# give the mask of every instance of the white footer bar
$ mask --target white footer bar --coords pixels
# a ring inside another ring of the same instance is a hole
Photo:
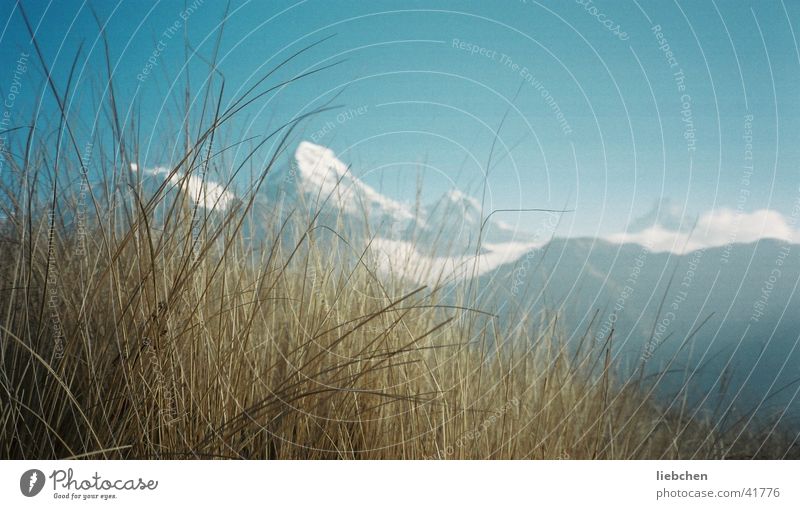
[[[273,507],[375,508],[482,507],[586,507],[613,504],[614,509],[652,507],[800,507],[800,463],[791,461],[481,461],[466,462],[442,461],[387,462],[303,461],[1,461],[0,466],[0,499],[3,507],[112,507],[116,508],[165,507],[170,503],[180,507],[249,507],[253,505]]]

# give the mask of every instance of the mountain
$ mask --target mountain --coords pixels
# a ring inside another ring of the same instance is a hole
[[[545,243],[533,235],[515,229],[482,210],[481,201],[453,188],[431,204],[412,205],[383,195],[363,181],[328,148],[303,141],[287,164],[272,170],[253,209],[259,218],[247,233],[260,238],[273,238],[274,228],[291,214],[302,218],[300,230],[286,229],[284,235],[296,241],[314,217],[315,234],[346,239],[347,253],[337,253],[345,267],[364,252],[376,263],[382,276],[405,279],[411,284],[444,285],[453,288],[474,283],[480,289],[478,307],[495,312],[500,322],[514,327],[546,312],[558,312],[558,322],[571,348],[588,339],[603,348],[608,344],[621,380],[634,375],[655,383],[655,391],[668,405],[677,394],[688,394],[688,402],[704,412],[723,417],[722,426],[753,415],[758,419],[776,415],[796,423],[800,416],[800,324],[798,286],[800,282],[800,239],[791,222],[773,210],[758,210],[748,214],[723,209],[689,220],[681,209],[664,200],[656,204],[651,212],[631,223],[625,232],[605,238],[557,238]],[[223,210],[237,198],[214,182],[190,181],[184,186],[194,201],[207,210]],[[165,169],[145,171],[163,178]]]
[[[768,238],[753,243],[703,249],[679,255],[652,252],[637,244],[619,245],[596,239],[555,239],[545,247],[529,252],[519,261],[483,275],[479,286],[489,285],[501,292],[492,298],[505,304],[503,318],[513,323],[521,316],[544,308],[559,309],[559,325],[573,344],[585,336],[603,346],[613,330],[612,353],[621,366],[620,377],[642,374],[658,381],[657,392],[665,398],[671,398],[686,384],[691,401],[705,410],[739,417],[756,408],[760,417],[787,410],[786,419],[800,419],[799,385],[800,369],[800,296],[796,290],[800,279],[800,246]]]
[[[288,197],[297,199],[312,211],[326,207],[337,214],[353,220],[366,220],[371,224],[397,223],[407,226],[414,224],[419,227],[424,227],[424,223],[415,215],[409,206],[385,196],[353,175],[348,166],[337,158],[331,149],[303,141],[297,147],[294,158],[287,172],[277,172],[268,181],[268,188],[277,188]]]
[[[560,311],[560,325],[574,345],[589,329],[592,340],[603,344],[613,329],[612,352],[621,367],[619,377],[639,374],[657,381],[656,392],[669,402],[686,385],[686,394],[701,410],[734,419],[754,411],[759,418],[787,410],[785,418],[800,419],[796,396],[800,377],[800,317],[791,311],[800,308],[795,289],[800,277],[800,247],[781,239],[795,239],[772,211],[757,211],[749,215],[722,210],[693,219],[667,200],[657,203],[649,214],[632,222],[626,233],[631,237],[554,239],[545,245],[529,234],[515,230],[485,213],[479,200],[453,188],[432,204],[416,207],[388,198],[359,180],[329,149],[305,142],[298,147],[291,176],[281,175],[284,190],[315,210],[323,207],[325,220],[346,231],[374,255],[382,271],[421,284],[464,284],[474,277],[483,291],[481,307],[499,311],[500,319],[514,325],[522,317],[548,308]]]
[[[315,225],[329,227],[348,239],[350,244],[366,247],[382,271],[419,283],[435,283],[443,281],[456,281],[475,274],[481,274],[512,261],[537,245],[531,236],[514,230],[500,222],[483,216],[480,202],[457,189],[451,189],[435,202],[419,207],[398,201],[384,195],[362,181],[328,148],[304,141],[297,148],[292,162],[269,174],[260,206],[273,219],[284,219],[289,212],[300,213],[308,221],[316,216]]]
[[[647,213],[631,221],[626,230],[631,233],[638,233],[656,227],[670,231],[689,232],[694,224],[694,218],[689,217],[686,213],[684,208],[679,205],[675,204],[668,198],[663,198],[655,203]]]

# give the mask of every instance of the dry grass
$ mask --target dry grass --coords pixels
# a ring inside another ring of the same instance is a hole
[[[254,173],[248,194],[227,211],[207,211],[165,184],[150,194],[127,168],[137,152],[137,141],[124,135],[111,97],[109,137],[97,141],[91,173],[81,160],[77,133],[63,111],[57,129],[63,146],[41,137],[18,138],[25,157],[6,156],[11,176],[2,182],[4,220],[0,250],[0,458],[9,458],[551,458],[666,458],[764,454],[780,456],[782,443],[759,449],[760,441],[739,440],[735,449],[723,437],[708,434],[709,424],[661,414],[642,386],[614,381],[608,346],[589,341],[577,350],[565,348],[554,317],[510,324],[470,304],[467,290],[452,301],[441,288],[418,288],[377,276],[371,260],[310,218],[266,225],[267,237],[254,242],[245,234],[257,221],[252,204],[265,175],[276,165],[296,123],[275,130],[270,140],[282,135],[266,167],[256,168],[251,158],[231,172],[215,137],[225,122],[262,93],[255,88],[227,106],[205,93],[201,116],[192,139],[183,141],[183,156],[171,171],[181,178],[223,173],[233,185],[239,170]],[[60,105],[69,93],[50,86]],[[290,229],[301,233],[293,237],[280,234]]]
[[[493,318],[438,305],[435,291],[381,287],[366,263],[342,269],[307,237],[289,262],[282,248],[254,263],[231,234],[218,236],[234,239],[224,255],[202,243],[198,260],[187,246],[188,224],[179,219],[163,232],[131,230],[108,250],[96,241],[83,257],[59,243],[54,265],[48,269],[46,236],[39,235],[27,264],[24,249],[3,249],[4,267],[19,267],[3,297],[2,456],[21,458],[91,456],[136,458],[205,457],[284,458],[461,458],[648,457],[681,454],[667,427],[656,425],[658,414],[631,389],[615,389],[600,350],[569,356],[552,330],[542,329],[534,336],[517,333],[500,349],[488,343],[488,327],[498,327]],[[59,352],[48,305],[39,305],[45,297],[57,299],[64,344]],[[478,338],[467,337],[467,328],[476,329]],[[688,441],[682,445],[683,453],[694,449]]]

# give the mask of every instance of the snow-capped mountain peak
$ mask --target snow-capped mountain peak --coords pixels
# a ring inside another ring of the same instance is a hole
[[[640,232],[650,228],[659,227],[666,230],[681,231],[687,231],[691,229],[693,221],[685,209],[681,205],[673,203],[669,198],[664,198],[655,202],[648,212],[630,222],[627,228],[627,232],[634,233]]]
[[[298,146],[288,171],[279,171],[271,175],[267,190],[274,205],[264,208],[270,211],[283,211],[285,206],[307,208],[322,213],[315,215],[317,224],[326,223],[347,237],[351,244],[361,241],[375,257],[380,268],[421,283],[442,279],[451,281],[485,273],[505,263],[512,263],[536,245],[528,235],[495,224],[493,220],[487,223],[483,236],[479,235],[483,215],[480,201],[456,188],[451,189],[433,204],[418,208],[385,195],[363,181],[329,148],[303,140]],[[480,238],[482,246],[475,246]]]
[[[353,214],[359,214],[365,210],[371,215],[386,216],[392,221],[406,222],[419,220],[408,205],[385,196],[352,174],[346,164],[336,157],[335,153],[330,149],[304,140],[299,145],[295,153],[297,184],[301,191],[319,201],[325,200],[329,196],[334,205],[343,211]]]
[[[339,183],[347,175],[348,167],[336,157],[332,150],[303,140],[296,150],[295,155],[296,166],[300,183],[310,191],[318,191],[324,194],[332,192]]]

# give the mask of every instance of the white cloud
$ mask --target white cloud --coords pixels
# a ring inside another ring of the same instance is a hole
[[[628,232],[611,235],[605,239],[614,243],[635,243],[646,247],[653,252],[667,252],[682,254],[705,248],[720,247],[733,243],[749,243],[764,239],[775,239],[793,243],[800,243],[800,234],[781,213],[773,210],[763,209],[748,213],[723,208],[703,214],[699,219],[696,227],[693,232],[671,230],[657,224],[637,232]]]
[[[542,243],[522,243],[518,242],[496,243],[484,243],[482,252],[476,257],[473,253],[456,256],[429,256],[419,252],[412,242],[375,238],[370,246],[372,253],[376,256],[379,269],[382,273],[394,274],[421,284],[436,284],[442,282],[451,282],[484,274],[504,264],[512,263],[534,248],[541,247]]]

